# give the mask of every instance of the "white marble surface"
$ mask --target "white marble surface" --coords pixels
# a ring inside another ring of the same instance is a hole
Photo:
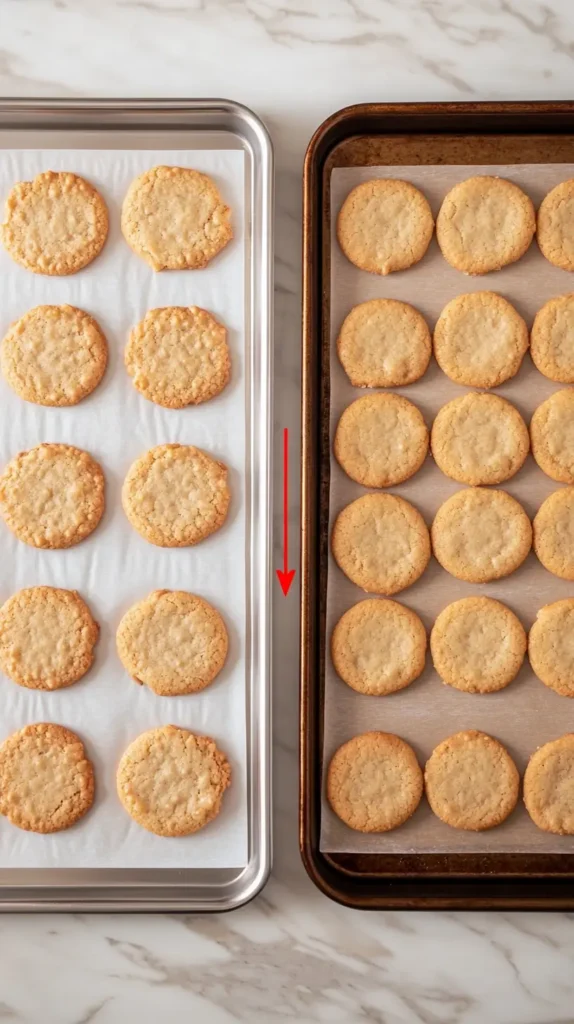
[[[159,1020],[267,1024],[280,1021],[397,1024],[549,1024],[574,1021],[574,915],[524,914],[359,914],[332,905],[307,882],[298,859],[296,814],[297,772],[297,596],[294,590],[281,606],[281,624],[275,634],[275,870],[266,891],[250,906],[226,917],[0,917],[0,1020],[30,1024],[156,1024]],[[359,100],[571,98],[574,78],[574,4],[569,0],[154,0],[5,0],[0,5],[0,94],[16,96],[229,96],[254,107],[270,126],[277,154],[276,363],[276,425],[298,432],[300,316],[300,176],[303,151],[313,130],[330,111]],[[298,519],[298,500],[294,490],[292,523]]]

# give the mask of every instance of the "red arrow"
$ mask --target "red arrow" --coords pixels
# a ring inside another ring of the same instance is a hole
[[[295,569],[288,569],[288,428],[284,428],[283,437],[283,550],[283,569],[277,569],[276,571],[279,582],[285,596],[287,596],[296,571]]]

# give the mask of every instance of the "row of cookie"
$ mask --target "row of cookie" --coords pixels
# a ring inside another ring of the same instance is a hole
[[[359,832],[383,833],[402,825],[414,814],[425,792],[432,811],[445,824],[460,830],[483,831],[501,824],[514,810],[519,798],[520,774],[507,750],[497,739],[477,730],[466,730],[448,737],[434,749],[422,772],[414,750],[399,736],[382,732],[370,732],[356,736],[339,748],[331,759],[327,774],[326,792],[332,809],[345,824]],[[574,736],[572,732],[545,744],[532,754],[524,775],[524,803],[531,818],[540,830],[561,835],[574,835]]]
[[[160,836],[173,837],[188,835],[198,831],[219,814],[224,793],[231,781],[231,770],[227,758],[212,739],[182,728],[168,725],[149,730],[138,736],[125,750],[117,768],[116,783],[119,800],[132,819],[143,828]],[[0,746],[0,812],[14,825],[24,830],[45,834],[67,829],[83,817],[92,806],[95,794],[95,772],[82,741],[73,731],[55,723],[33,723],[8,736]]]
[[[15,393],[24,400],[43,406],[74,406],[95,390],[104,376],[108,359],[108,346],[104,334],[96,320],[85,311],[69,305],[44,305],[33,308],[12,325],[0,344],[0,365],[5,379]],[[153,309],[131,330],[124,357],[126,369],[136,389],[146,398],[163,407],[177,409],[211,399],[224,389],[230,378],[230,360],[226,328],[204,309],[193,307],[165,307]]]
[[[527,252],[535,234],[541,252],[550,263],[565,270],[574,270],[574,248],[571,243],[574,226],[574,179],[564,181],[551,190],[542,201],[537,214],[530,198],[518,185],[504,178],[484,175],[472,177],[456,184],[444,198],[436,220],[436,237],[443,256],[452,267],[468,275],[482,275],[516,262]],[[420,261],[427,251],[435,226],[431,208],[423,192],[405,180],[377,178],[364,182],[353,188],[342,204],[337,221],[337,235],[343,254],[359,269],[382,275],[407,269]]]
[[[122,206],[121,227],[123,235],[131,249],[156,271],[204,268],[233,238],[229,207],[225,205],[215,184],[209,176],[189,168],[156,166],[141,174],[131,183]],[[109,219],[107,206],[101,194],[84,178],[71,172],[44,171],[30,181],[19,182],[10,190],[6,202],[2,239],[5,248],[14,261],[34,273],[58,276],[73,274],[90,264],[101,252],[108,234]]]

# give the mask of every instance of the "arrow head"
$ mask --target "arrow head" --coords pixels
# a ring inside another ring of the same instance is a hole
[[[293,569],[286,571],[277,568],[276,573],[284,595],[287,596],[294,577],[297,570]]]

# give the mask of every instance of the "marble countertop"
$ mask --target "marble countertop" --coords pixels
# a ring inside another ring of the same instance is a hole
[[[275,868],[267,888],[252,904],[228,916],[0,916],[0,1020],[29,1024],[156,1024],[159,1020],[267,1024],[280,1021],[397,1024],[553,1024],[574,1021],[574,914],[359,913],[340,908],[319,895],[303,873],[297,847],[297,594],[294,588],[280,606],[281,620],[275,628]],[[0,45],[0,93],[6,96],[226,96],[254,107],[271,129],[277,162],[276,293],[276,430],[288,425],[299,436],[301,163],[310,134],[329,113],[349,103],[373,100],[571,98],[574,69],[574,5],[568,0],[125,0],[3,0]],[[298,526],[298,496],[292,495],[292,533]]]

